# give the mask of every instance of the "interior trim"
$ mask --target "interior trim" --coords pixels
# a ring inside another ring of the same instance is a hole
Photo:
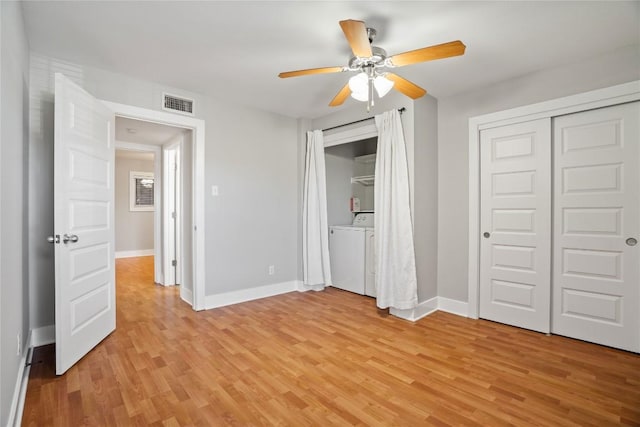
[[[205,191],[205,121],[201,119],[160,111],[106,101],[101,101],[114,112],[116,116],[147,121],[190,129],[193,133],[193,150],[192,154],[193,162],[193,195],[192,199],[193,207],[193,223],[194,227],[193,242],[194,265],[193,270],[194,285],[193,302],[193,309],[197,311],[205,309],[206,258],[205,253],[205,203],[207,199]]]
[[[366,123],[358,126],[330,133],[324,135],[324,148],[353,142],[378,136],[378,132],[375,123]]]

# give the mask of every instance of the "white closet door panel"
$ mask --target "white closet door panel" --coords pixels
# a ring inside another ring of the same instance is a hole
[[[632,351],[640,352],[640,298],[639,247],[625,244],[627,238],[638,239],[640,210],[639,185],[640,103],[636,102],[554,118],[554,247],[552,332],[559,334]]]
[[[550,304],[550,139],[551,131],[549,118],[481,131],[481,232],[490,236],[481,238],[480,299],[480,317],[512,325],[543,332],[549,332]]]

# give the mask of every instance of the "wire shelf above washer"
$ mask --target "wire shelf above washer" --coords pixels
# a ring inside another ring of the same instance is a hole
[[[351,178],[351,182],[352,184],[357,183],[366,186],[370,186],[374,185],[374,180],[375,176],[373,175],[367,175],[363,176],[355,176]]]

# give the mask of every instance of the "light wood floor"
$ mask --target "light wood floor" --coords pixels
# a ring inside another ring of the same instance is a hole
[[[55,377],[53,347],[43,347],[36,353],[28,387],[23,425],[101,425],[200,425],[204,426],[249,425],[312,426],[345,425],[417,426],[430,425],[523,425],[575,426],[640,425],[640,356],[557,336],[547,336],[482,320],[477,321],[439,312],[412,324],[377,311],[373,300],[331,288],[323,292],[294,293],[197,313],[179,299],[177,289],[152,285],[152,257],[117,260],[117,330],[62,377]]]

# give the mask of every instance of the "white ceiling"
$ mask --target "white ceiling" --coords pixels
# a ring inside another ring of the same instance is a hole
[[[422,86],[435,97],[444,97],[554,66],[576,62],[621,48],[640,43],[640,2],[594,1],[548,2],[442,2],[420,1],[355,2],[319,1],[278,2],[270,1],[150,2],[81,2],[29,1],[23,3],[30,46],[36,52],[149,80],[194,92],[207,94],[223,101],[250,106],[294,117],[317,117],[335,111],[326,105],[349,77],[342,73],[278,79],[278,72],[318,67],[346,65],[351,54],[337,21],[358,18],[379,31],[375,44],[393,54],[459,39],[468,46],[464,56],[398,68],[396,72]]]
[[[163,145],[182,133],[187,131],[182,128],[126,118],[116,117],[115,126],[115,139],[119,141],[150,145]]]

